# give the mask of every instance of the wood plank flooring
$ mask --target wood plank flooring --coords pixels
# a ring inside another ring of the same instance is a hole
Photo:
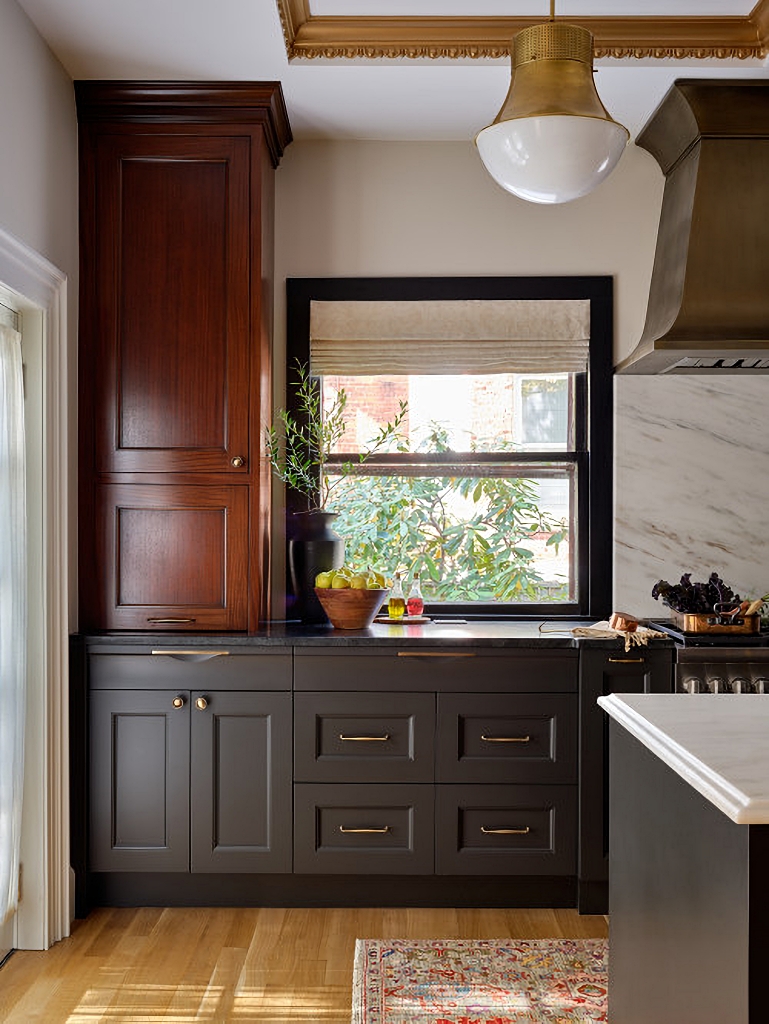
[[[356,938],[489,938],[604,937],[609,933],[605,917],[580,917],[574,910],[420,909],[180,909],[145,908],[141,909],[99,909],[75,925],[72,936],[45,952],[16,951],[0,971],[0,1020],[5,1024],[92,1024],[99,1022],[220,1022],[272,1024],[349,1024],[354,943]]]

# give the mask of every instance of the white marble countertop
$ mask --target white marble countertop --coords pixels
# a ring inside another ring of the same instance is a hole
[[[769,824],[769,695],[757,694],[734,695],[728,694],[612,694],[598,698],[598,703],[605,711],[696,790],[738,824]]]

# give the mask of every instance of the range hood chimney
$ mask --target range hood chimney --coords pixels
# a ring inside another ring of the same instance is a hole
[[[666,178],[645,327],[637,349],[616,367],[618,373],[652,374],[769,373],[769,81],[744,80],[677,80],[635,142],[655,156]]]

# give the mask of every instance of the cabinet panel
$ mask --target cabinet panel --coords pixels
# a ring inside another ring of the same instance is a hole
[[[291,699],[289,694],[273,694],[228,692],[193,693],[191,704],[192,761],[191,766],[191,867],[194,872],[285,872],[291,870]]]
[[[568,692],[577,690],[577,653],[569,651],[526,653],[488,651],[464,648],[449,650],[444,647],[432,650],[400,649],[372,649],[341,653],[331,650],[297,649],[295,659],[295,689],[300,690],[387,690],[464,692],[481,690],[491,692]]]
[[[162,629],[246,629],[248,597],[248,490],[239,486],[212,486],[115,484],[97,487],[97,517],[102,525],[96,573],[103,583],[90,591],[102,607],[84,609],[85,615],[107,628]]]
[[[576,872],[576,850],[577,786],[460,786],[438,785],[436,797],[436,869],[438,874],[525,874],[568,875]]]
[[[234,472],[230,459],[238,455],[248,462],[249,328],[250,144],[246,138],[105,134],[95,144],[97,233],[95,250],[101,285],[96,332],[98,358],[92,366],[97,471],[172,472]]]
[[[213,646],[208,649],[203,647],[197,648],[169,647],[148,648],[145,654],[91,654],[89,661],[90,685],[92,689],[150,689],[179,687],[186,690],[199,689],[203,687],[219,690],[291,690],[291,651],[270,649],[262,653],[242,653],[236,648]]]
[[[434,789],[433,785],[295,785],[294,790],[294,871],[298,873],[407,874],[432,874],[434,869],[433,813]]]
[[[598,697],[610,693],[672,692],[674,650],[667,648],[633,650],[625,653],[621,647],[611,651],[587,647],[580,652],[580,703],[579,726],[580,761],[579,856],[580,895],[579,908],[582,913],[605,913],[608,906],[609,780],[608,775],[609,753],[609,719],[597,704]]]
[[[438,782],[543,783],[575,783],[577,768],[577,695],[558,694],[502,695],[476,694],[438,694],[437,777]]]
[[[139,694],[102,691],[90,695],[90,868],[95,871],[188,871],[189,812],[188,785],[189,741],[189,715],[185,704],[176,709],[172,702],[180,695],[175,691],[146,692]]]
[[[303,782],[432,782],[434,774],[433,764],[435,701],[433,694],[382,693],[378,694],[328,693],[298,693],[295,698],[295,759],[294,778]]]

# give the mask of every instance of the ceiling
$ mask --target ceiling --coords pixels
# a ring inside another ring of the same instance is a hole
[[[549,0],[215,0],[23,0],[18,1],[73,79],[281,80],[295,139],[468,140],[495,117],[509,86],[508,40],[518,29],[549,15]],[[610,113],[636,136],[675,78],[711,77],[768,78],[769,0],[684,0],[556,0],[556,17],[585,24],[595,34],[597,89]]]

